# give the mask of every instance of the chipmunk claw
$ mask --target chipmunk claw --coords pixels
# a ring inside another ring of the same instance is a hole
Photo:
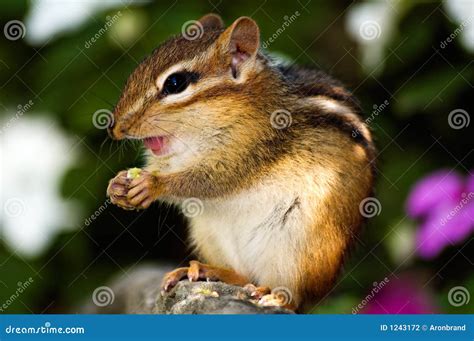
[[[112,203],[124,209],[129,210],[135,209],[134,208],[127,199],[128,185],[130,181],[127,177],[127,171],[122,171],[117,174],[117,176],[110,180],[107,190],[107,195]]]
[[[269,287],[259,286],[255,286],[254,284],[250,283],[245,285],[243,288],[248,292],[251,297],[259,301],[262,297],[271,293],[271,289]]]
[[[176,286],[177,283],[181,280],[187,276],[188,271],[188,267],[183,267],[174,270],[166,274],[163,279],[161,287],[161,294],[162,296]]]
[[[129,176],[129,171],[122,171],[117,174],[117,176],[110,180],[107,190],[107,194],[112,203],[126,210],[141,209],[147,209],[156,199],[158,186],[156,177],[150,173],[142,170],[134,179]]]
[[[259,299],[257,304],[261,306],[267,306],[280,307],[294,311],[297,308],[293,301],[291,294],[288,289],[279,287],[272,290],[271,293],[264,295]]]
[[[231,284],[242,286],[246,283],[249,283],[247,279],[230,270],[220,268],[193,260],[190,263],[189,267],[185,267],[179,268],[166,274],[162,283],[162,292],[168,292],[182,279],[186,278],[191,282],[195,282],[200,280],[211,281],[220,281]]]
[[[153,202],[156,198],[156,177],[150,173],[145,171],[140,172],[140,176],[130,181],[128,192],[127,195],[127,199],[131,205],[138,209],[145,209],[149,207]]]
[[[281,307],[286,305],[286,302],[276,295],[271,293],[269,294],[264,295],[259,299],[258,304],[262,306],[279,306]]]

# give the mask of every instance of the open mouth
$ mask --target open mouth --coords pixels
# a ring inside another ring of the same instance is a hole
[[[143,139],[144,145],[145,147],[149,149],[156,155],[163,155],[167,152],[168,138],[165,136],[154,136],[156,137],[151,137]]]

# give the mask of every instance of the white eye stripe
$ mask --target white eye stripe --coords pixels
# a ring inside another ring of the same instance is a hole
[[[169,68],[158,77],[155,84],[159,91],[161,92],[163,88],[164,83],[168,77],[172,74],[186,70],[185,63],[178,63],[180,64],[176,64]]]
[[[208,77],[203,79],[199,79],[199,81],[195,83],[191,83],[181,92],[173,94],[169,94],[160,100],[162,104],[168,104],[181,102],[190,98],[196,93],[206,90],[218,84],[222,83],[222,79],[219,77]],[[157,81],[158,92],[162,92],[164,84],[169,76],[175,73],[192,70],[193,60],[182,63],[177,64],[171,67],[164,72],[158,77]]]
[[[187,88],[183,91],[179,93],[175,94],[170,94],[165,97],[160,102],[164,104],[176,103],[181,102],[190,98],[194,95],[215,87],[215,86],[223,83],[222,78],[218,77],[208,77],[210,78],[201,79],[196,83],[189,84]]]
[[[163,92],[164,84],[170,75],[177,73],[193,70],[196,63],[196,58],[181,62],[172,66],[165,71],[157,78],[156,83],[157,88],[159,92]],[[194,93],[196,88],[196,84],[191,83],[182,92],[174,94],[169,94],[160,101],[164,104],[167,104],[179,102],[190,97]]]
[[[161,73],[157,78],[155,82],[156,88],[157,86],[158,91],[162,91],[164,83],[169,76],[174,73],[186,71],[192,72],[196,70],[198,66],[203,64],[210,59],[212,55],[213,49],[208,49],[208,50],[198,55],[191,59],[185,60],[173,65]]]
[[[185,60],[173,65],[160,74],[157,78],[155,82],[156,87],[159,93],[163,91],[164,84],[169,76],[175,73],[184,72],[194,72],[199,69],[199,66],[202,65],[208,61],[213,57],[214,49],[211,48],[191,59]],[[169,94],[160,100],[162,104],[168,104],[182,101],[188,99],[194,94],[211,88],[218,84],[221,84],[223,81],[222,77],[210,77],[209,76],[200,79],[195,83],[190,83],[184,91],[174,94]],[[246,78],[243,74],[238,83],[244,82]]]

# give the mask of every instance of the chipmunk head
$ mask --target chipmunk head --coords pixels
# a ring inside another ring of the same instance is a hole
[[[255,94],[265,94],[269,85],[265,78],[270,76],[265,73],[266,58],[259,53],[259,28],[253,20],[247,17],[238,18],[229,28],[224,29],[221,18],[213,14],[208,14],[188,27],[183,29],[183,34],[167,41],[161,45],[146,59],[137,68],[130,76],[124,90],[114,111],[114,124],[109,130],[112,137],[116,139],[143,139],[145,145],[148,149],[151,160],[174,159],[176,168],[184,167],[201,158],[209,157],[209,153],[225,150],[227,145],[245,144],[246,136],[251,135],[251,125],[246,118],[255,114],[259,99]]]

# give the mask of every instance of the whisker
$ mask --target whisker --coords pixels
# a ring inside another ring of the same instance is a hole
[[[158,125],[152,125],[155,127],[163,131],[169,135],[173,136],[175,138],[185,145],[193,154],[197,155],[192,149],[192,148],[174,134],[161,127]],[[149,123],[148,121],[147,123]]]
[[[186,126],[188,126],[197,129],[202,129],[202,128],[192,125],[186,122],[182,122],[171,120],[159,119],[155,119],[157,120],[153,120],[153,122],[167,122],[179,124]],[[149,118],[152,118],[158,115],[154,115]]]
[[[136,151],[135,160],[137,161],[141,161],[143,153],[142,154],[143,146],[144,145],[140,144],[139,144],[137,149],[136,147]]]
[[[109,154],[112,154],[113,149],[113,145],[114,145],[116,141],[112,140],[112,143],[110,143],[109,148]]]
[[[124,150],[126,146],[127,141],[126,139],[123,143],[119,143],[119,160],[123,160],[122,159],[124,156]]]
[[[107,141],[107,137],[105,137],[101,143],[99,147],[99,151],[98,152],[99,156],[101,155],[104,147]]]

